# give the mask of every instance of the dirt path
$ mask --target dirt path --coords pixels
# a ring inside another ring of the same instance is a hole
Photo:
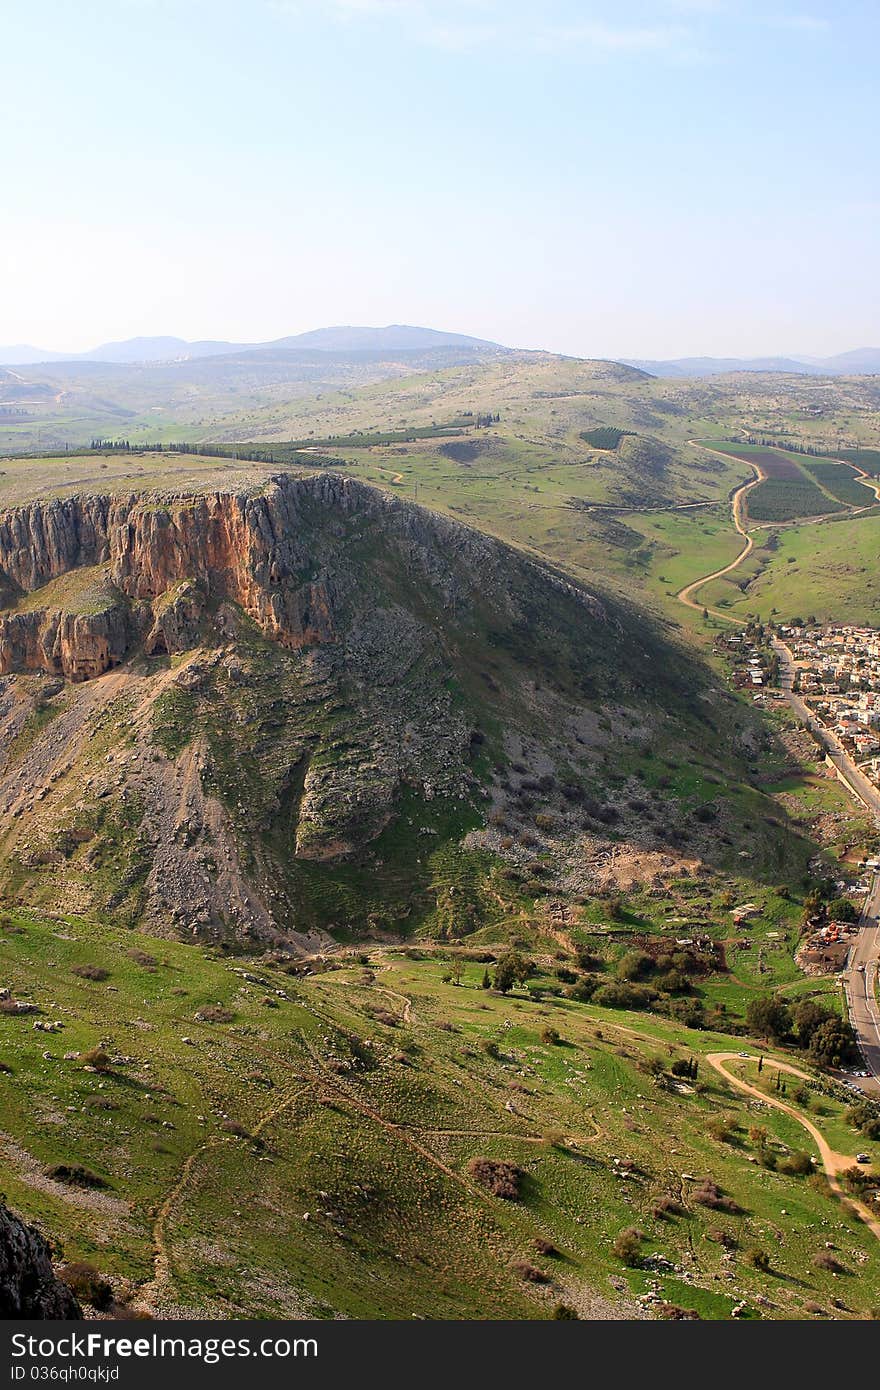
[[[414,1021],[414,1017],[412,1000],[407,996],[386,986],[378,986],[379,991],[392,999],[401,1005],[402,1009],[401,1020],[408,1025]],[[393,971],[394,967],[390,962],[380,966],[380,973],[384,972]]]
[[[845,1193],[838,1176],[841,1172],[855,1165],[855,1156],[838,1153],[831,1148],[818,1128],[794,1107],[783,1101],[767,1095],[757,1087],[742,1079],[728,1069],[725,1063],[739,1060],[737,1053],[711,1053],[705,1055],[705,1060],[734,1087],[770,1106],[786,1113],[808,1131],[816,1145],[831,1187],[870,1229],[876,1238],[880,1241],[880,1221],[864,1204]],[[808,1081],[813,1079],[809,1074],[788,1063],[765,1059],[764,1066],[790,1074],[800,1079]]]
[[[744,508],[747,494],[767,477],[758,464],[744,459],[753,470],[756,476],[738,488],[732,495],[732,517],[736,531],[744,538],[745,543],[736,558],[724,567],[691,582],[680,590],[676,596],[685,606],[698,611],[705,609],[712,616],[725,622],[740,625],[741,619],[697,602],[693,596],[705,585],[737,569],[754,549],[754,541],[744,522]],[[786,521],[767,523],[754,527],[753,530],[779,530],[807,524],[818,524],[829,519],[826,515],[816,517],[796,518]],[[876,481],[857,465],[838,458],[836,462],[853,469],[861,483],[873,490],[876,502],[880,500],[880,481]],[[729,462],[731,456],[691,440],[689,443]],[[851,507],[847,509],[850,516],[855,518],[871,508],[874,503],[861,507]],[[826,489],[817,484],[827,496],[834,497]]]
[[[751,552],[754,547],[754,542],[744,523],[744,506],[747,493],[765,480],[766,475],[757,463],[749,463],[754,473],[754,477],[736,489],[731,498],[732,517],[736,531],[744,540],[744,545],[734,560],[725,566],[690,583],[682,588],[676,595],[680,602],[692,609],[700,611],[705,607],[694,600],[694,594],[701,588],[712,580],[722,577],[738,568]],[[713,616],[728,622],[736,622],[737,620],[712,607],[705,610]],[[703,446],[698,446],[725,459],[730,457]]]
[[[169,1220],[188,1185],[197,1164],[207,1153],[235,1140],[225,1135],[210,1138],[193,1150],[185,1160],[177,1179],[157,1210],[152,1230],[153,1258],[153,1277],[141,1286],[138,1295],[138,1302],[151,1310],[155,1310],[171,1286],[172,1272],[168,1226]],[[252,1135],[257,1136],[302,1094],[307,1086],[299,1084],[287,1088],[264,1113],[253,1128]]]

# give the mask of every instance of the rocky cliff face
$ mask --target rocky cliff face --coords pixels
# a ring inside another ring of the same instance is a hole
[[[461,934],[501,902],[490,857],[465,869],[457,858],[466,836],[507,798],[518,798],[511,832],[496,836],[531,858],[550,849],[551,824],[577,837],[577,803],[557,789],[574,779],[591,786],[607,740],[597,716],[624,741],[648,739],[652,708],[666,712],[699,682],[642,621],[492,539],[364,485],[331,474],[272,478],[254,489],[175,497],[82,498],[38,504],[0,516],[0,577],[15,599],[0,617],[0,885],[28,904],[232,944],[279,942],[314,951],[330,932],[403,931],[430,917],[439,930]]]
[[[133,643],[146,635],[148,651],[181,650],[194,642],[204,605],[226,599],[238,604],[265,635],[292,649],[333,641],[337,634],[338,576],[315,555],[315,524],[342,540],[355,517],[360,528],[378,521],[395,539],[401,554],[451,604],[450,558],[483,568],[488,578],[497,565],[497,544],[475,533],[341,477],[320,475],[303,479],[278,478],[258,493],[227,493],[166,499],[78,497],[36,503],[0,515],[0,572],[12,592],[28,593],[46,586],[46,607],[0,616],[0,674],[39,669],[76,680],[92,678],[119,662]],[[52,582],[78,568],[107,565],[110,588],[104,609],[96,613],[68,613],[52,594]]]
[[[0,1202],[0,1319],[80,1319],[82,1312],[72,1292],[54,1273],[48,1244],[36,1229],[26,1224]]]
[[[122,660],[130,644],[132,633],[126,610],[122,605],[111,605],[103,612],[96,614],[75,614],[53,607],[18,614],[0,615],[0,676],[13,672],[38,671],[61,674],[73,681],[87,680],[100,675]]]

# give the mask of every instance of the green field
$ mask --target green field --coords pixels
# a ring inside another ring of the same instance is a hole
[[[769,550],[760,547],[750,558],[751,566],[710,584],[700,591],[699,599],[713,606],[721,605],[734,616],[754,614],[766,620],[773,614],[781,619],[813,615],[820,621],[842,621],[880,625],[880,514],[871,513],[856,518],[781,529]],[[738,584],[751,573],[751,581],[744,593]]]
[[[748,514],[751,521],[786,521],[804,517],[819,516],[842,510],[842,504],[808,480],[768,479],[758,484],[748,495]]]
[[[823,489],[845,505],[859,507],[870,505],[874,499],[873,489],[865,486],[851,469],[845,465],[823,459],[821,460],[805,460],[803,466],[805,470]]]

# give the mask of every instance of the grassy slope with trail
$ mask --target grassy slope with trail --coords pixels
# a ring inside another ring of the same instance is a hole
[[[648,1064],[720,1050],[724,1037],[686,1031],[661,1018],[603,1010],[548,996],[535,1000],[481,990],[482,963],[465,962],[461,986],[443,980],[449,965],[431,954],[373,950],[370,971],[352,960],[332,972],[295,980],[271,965],[207,957],[197,949],[72,922],[7,917],[3,942],[5,978],[65,1025],[61,1035],[35,1033],[28,1018],[3,1018],[4,1189],[13,1205],[64,1239],[67,1257],[91,1259],[140,1301],[227,1315],[545,1317],[556,1300],[596,1316],[620,1315],[655,1278],[664,1297],[711,1317],[728,1317],[736,1300],[770,1296],[762,1315],[804,1317],[809,1300],[828,1306],[842,1285],[812,1262],[829,1239],[859,1279],[844,1289],[851,1316],[862,1316],[880,1296],[880,1245],[814,1182],[750,1164],[752,1111],[735,1090],[705,1068],[702,1088],[658,1086]],[[524,1173],[521,1202],[487,1196],[467,1174],[475,1155],[516,1163]],[[610,1248],[616,1232],[635,1223],[644,1231],[643,1254],[660,1253],[677,1267],[664,1274],[623,1267]],[[44,1179],[46,1166],[73,1159],[94,1171],[108,1186],[84,1191]],[[701,1207],[690,1175],[713,1178],[744,1211],[738,1215]],[[63,1054],[101,1042],[125,1058],[101,1076]],[[768,1110],[759,1116],[780,1156],[800,1143],[790,1117]],[[768,1276],[726,1253],[722,1236],[741,1248],[769,1247],[776,1272]],[[843,1103],[817,1090],[810,1095],[816,1123],[839,1126]],[[520,1259],[540,1267],[552,1282],[529,1285],[510,1266]],[[83,982],[70,971],[84,961],[109,970],[105,982]],[[194,1014],[218,1003],[233,1016],[228,1022],[199,1023]],[[127,956],[132,940],[157,963],[147,968]],[[551,1241],[561,1256],[538,1255],[537,1237]],[[732,1139],[712,1137],[717,1120],[724,1119]],[[680,1214],[654,1214],[665,1197]],[[675,1135],[659,1157],[656,1134]],[[560,1044],[541,1038],[548,1026],[559,1031]]]

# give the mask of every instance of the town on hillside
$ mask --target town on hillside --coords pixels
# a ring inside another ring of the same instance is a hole
[[[799,695],[817,722],[834,734],[861,771],[880,787],[880,629],[839,625],[822,625],[812,622],[785,624],[773,629],[792,655],[794,670],[792,690]],[[779,674],[779,658],[767,642],[767,629],[752,624],[742,632],[719,635],[715,643],[716,652],[725,654],[731,663],[731,684],[738,689],[748,688],[756,705],[781,701],[785,696],[775,687]]]
[[[752,622],[743,631],[718,634],[714,651],[728,660],[730,685],[748,695],[756,706],[774,705],[787,700],[780,683],[780,655],[770,639],[778,638],[790,654],[792,673],[791,690],[814,719],[834,740],[865,778],[880,787],[880,630],[846,625],[824,625],[811,621],[766,626]],[[820,910],[808,914],[796,959],[807,974],[837,974],[845,967],[862,920],[862,911],[880,868],[880,859],[868,856],[855,866],[860,876],[854,880],[849,872],[835,882],[834,911]],[[819,859],[812,867],[820,874],[825,867]],[[835,765],[830,757],[825,757],[830,771]],[[740,916],[747,920],[747,910],[739,909]]]
[[[832,731],[866,776],[880,786],[880,631],[869,627],[801,625],[779,627],[779,635],[793,655],[795,669],[793,688],[821,724]]]

